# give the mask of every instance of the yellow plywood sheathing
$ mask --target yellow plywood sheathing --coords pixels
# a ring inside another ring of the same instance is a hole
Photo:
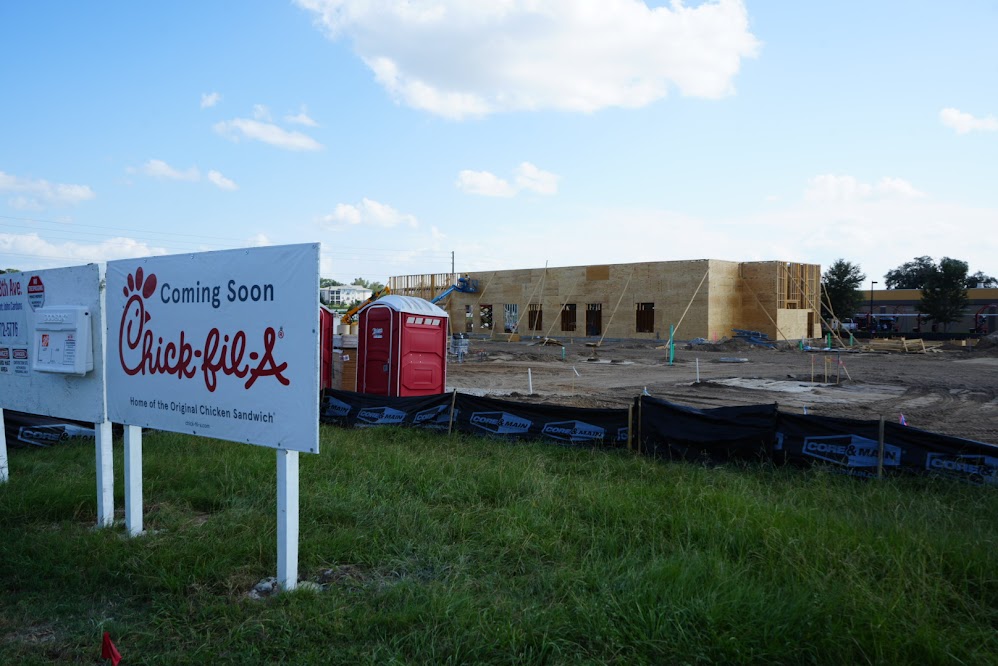
[[[611,312],[610,318],[607,324],[607,329],[609,329],[615,315],[622,299],[627,290],[634,272],[633,268],[630,272],[623,288],[621,291],[616,304]],[[597,344],[599,347],[605,337],[605,332]]]
[[[610,266],[606,265],[601,265],[597,266],[586,266],[586,280],[593,281],[598,281],[609,280],[610,270]]]
[[[740,263],[720,260],[674,261],[526,269],[472,273],[467,276],[487,286],[479,293],[452,292],[445,305],[452,317],[464,321],[465,307],[471,305],[473,332],[501,333],[550,337],[603,339],[608,338],[667,339],[670,326],[682,325],[684,339],[730,337],[734,328],[762,331],[774,339],[796,339],[820,336],[820,266],[777,261]],[[389,283],[395,293],[430,298],[455,282],[450,274],[392,277]],[[521,325],[531,308],[541,317],[546,310],[551,318],[543,330],[524,330]],[[481,328],[481,302],[492,305],[492,330]],[[574,324],[562,318],[562,312],[570,309],[578,313]],[[504,311],[516,311],[516,321],[504,322]],[[639,311],[641,315],[641,332],[637,332]],[[618,309],[626,300],[628,308]]]

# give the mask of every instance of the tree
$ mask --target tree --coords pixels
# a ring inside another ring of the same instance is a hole
[[[339,286],[343,284],[333,279],[325,278],[320,278],[319,284],[320,288],[325,288]]]
[[[823,316],[827,319],[834,317],[840,319],[851,317],[857,312],[863,299],[863,295],[859,288],[866,279],[866,275],[862,273],[859,266],[840,258],[835,261],[822,275],[822,285],[827,301],[822,304]]]
[[[960,260],[943,257],[938,266],[934,266],[932,271],[921,290],[921,299],[917,309],[935,322],[942,325],[945,331],[948,324],[959,320],[969,302],[967,294],[968,263]]]
[[[897,268],[889,271],[884,276],[886,289],[920,289],[924,287],[927,280],[937,269],[931,256],[921,256],[903,264]]]
[[[362,278],[358,277],[351,284],[355,286],[360,286],[369,289],[373,292],[376,293],[384,289],[384,285],[382,283],[375,281],[368,281]]]
[[[977,272],[967,277],[965,283],[967,288],[977,288],[979,285],[985,288],[991,288],[998,287],[998,278],[993,277],[985,274],[981,271],[977,271]]]

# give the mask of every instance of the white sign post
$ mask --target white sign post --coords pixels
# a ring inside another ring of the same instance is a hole
[[[279,450],[277,454],[277,526],[278,544],[277,563],[278,583],[281,589],[292,589],[297,585],[298,571],[299,514],[299,464],[297,451]]]
[[[110,421],[95,424],[95,431],[97,502],[97,526],[102,527],[112,527],[114,520],[114,489],[112,433],[112,426]]]
[[[6,442],[5,426],[2,407],[0,410],[0,483],[4,483],[8,481],[9,477],[9,469]]]
[[[143,530],[142,491],[142,427],[127,425],[124,431],[125,514],[126,528],[131,537],[141,535]]]
[[[318,244],[305,244],[115,261],[107,265],[107,401],[109,418],[114,422],[266,446],[278,449],[278,573],[283,590],[297,586],[298,508],[298,452],[318,453],[319,351]],[[141,434],[131,430],[126,433],[126,505],[141,509]],[[141,517],[126,517],[129,531],[141,530]]]

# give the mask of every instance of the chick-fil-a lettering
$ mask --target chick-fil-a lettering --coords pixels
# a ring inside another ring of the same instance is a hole
[[[283,373],[287,368],[287,362],[277,363],[273,354],[278,335],[271,326],[266,329],[263,336],[263,352],[247,352],[247,336],[243,330],[231,335],[222,335],[218,328],[212,328],[207,335],[203,349],[194,349],[186,337],[186,332],[181,331],[178,340],[164,343],[164,339],[156,336],[148,324],[151,318],[145,311],[144,300],[137,294],[133,294],[127,303],[121,321],[119,333],[119,361],[127,375],[163,374],[174,375],[179,379],[194,378],[198,369],[195,359],[201,359],[201,370],[206,388],[212,392],[216,390],[218,373],[242,379],[248,377],[243,388],[250,389],[258,378],[272,376],[284,386],[291,384]],[[248,356],[249,362],[243,363]]]

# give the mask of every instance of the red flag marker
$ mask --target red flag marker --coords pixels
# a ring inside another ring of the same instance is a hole
[[[117,666],[121,660],[121,656],[117,649],[113,643],[108,632],[104,632],[103,636],[101,657],[104,659],[110,659],[113,666]]]

